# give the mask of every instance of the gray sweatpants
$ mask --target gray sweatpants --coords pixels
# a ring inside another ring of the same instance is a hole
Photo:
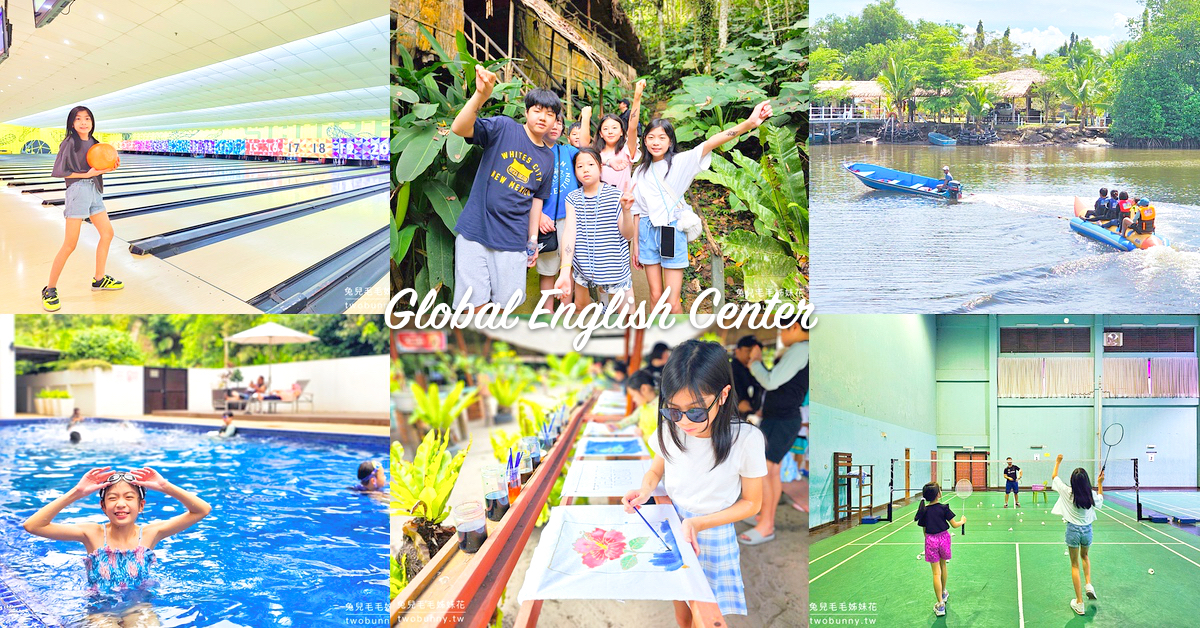
[[[518,295],[514,307],[524,302],[527,270],[527,257],[524,251],[500,251],[488,248],[482,244],[468,240],[460,234],[455,237],[455,283],[453,304],[456,309],[465,301],[469,306],[480,306],[494,302],[506,308],[514,295]],[[468,288],[472,289],[468,299],[466,292]]]

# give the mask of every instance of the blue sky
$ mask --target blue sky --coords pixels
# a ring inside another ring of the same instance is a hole
[[[922,19],[942,23],[947,21],[961,24],[973,33],[978,20],[983,19],[985,31],[1001,33],[1007,27],[1012,27],[1011,38],[1023,46],[1022,52],[1027,53],[1034,47],[1041,55],[1065,43],[1071,31],[1084,38],[1090,38],[1099,49],[1107,50],[1112,43],[1128,39],[1127,18],[1141,15],[1144,7],[1136,0],[1092,0],[1067,3],[1055,3],[1043,0],[897,0],[896,8],[910,20]],[[873,0],[812,0],[811,15],[816,19],[835,13],[841,15],[858,14]]]

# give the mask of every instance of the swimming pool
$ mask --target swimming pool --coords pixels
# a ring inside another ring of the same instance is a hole
[[[48,626],[73,626],[88,614],[82,544],[33,537],[20,524],[42,506],[69,490],[89,468],[107,466],[122,470],[150,465],[173,483],[195,493],[212,505],[213,513],[193,527],[158,544],[157,584],[151,603],[163,626],[292,627],[380,624],[386,621],[388,522],[384,500],[347,490],[356,480],[357,464],[366,459],[387,460],[387,438],[268,433],[264,430],[246,430],[235,439],[214,439],[190,425],[170,428],[149,424],[88,421],[82,444],[69,445],[64,422],[0,421],[0,595],[8,589]],[[96,494],[66,507],[54,521],[62,523],[105,522]],[[139,523],[169,518],[184,511],[173,498],[151,490]]]

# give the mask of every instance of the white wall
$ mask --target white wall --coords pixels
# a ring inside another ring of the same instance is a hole
[[[0,417],[12,418],[16,414],[16,389],[15,354],[12,348],[15,339],[14,324],[14,316],[10,314],[0,314]]]
[[[242,384],[261,376],[271,380],[271,389],[283,389],[302,379],[310,380],[305,391],[313,393],[313,412],[388,413],[390,404],[389,383],[390,372],[389,355],[373,355],[287,363],[268,365],[238,366],[244,378]],[[193,411],[213,412],[211,389],[219,384],[222,369],[210,369],[192,368],[188,375],[188,409]],[[302,404],[300,409],[304,412],[310,411],[307,404]]]
[[[33,399],[37,392],[45,388],[64,389],[72,394],[75,406],[80,408],[85,415],[106,417],[139,415],[143,414],[144,396],[143,366],[114,365],[109,371],[99,369],[63,371],[20,376],[16,383],[24,402],[23,407],[32,413]]]

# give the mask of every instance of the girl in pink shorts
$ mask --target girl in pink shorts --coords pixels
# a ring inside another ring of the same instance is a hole
[[[944,616],[949,593],[946,587],[948,571],[946,561],[951,558],[951,536],[949,530],[951,526],[956,528],[965,524],[965,514],[955,520],[955,515],[947,505],[940,503],[941,489],[937,483],[931,482],[924,485],[921,499],[914,521],[925,530],[925,560],[930,563],[932,568],[935,597],[935,615]]]

